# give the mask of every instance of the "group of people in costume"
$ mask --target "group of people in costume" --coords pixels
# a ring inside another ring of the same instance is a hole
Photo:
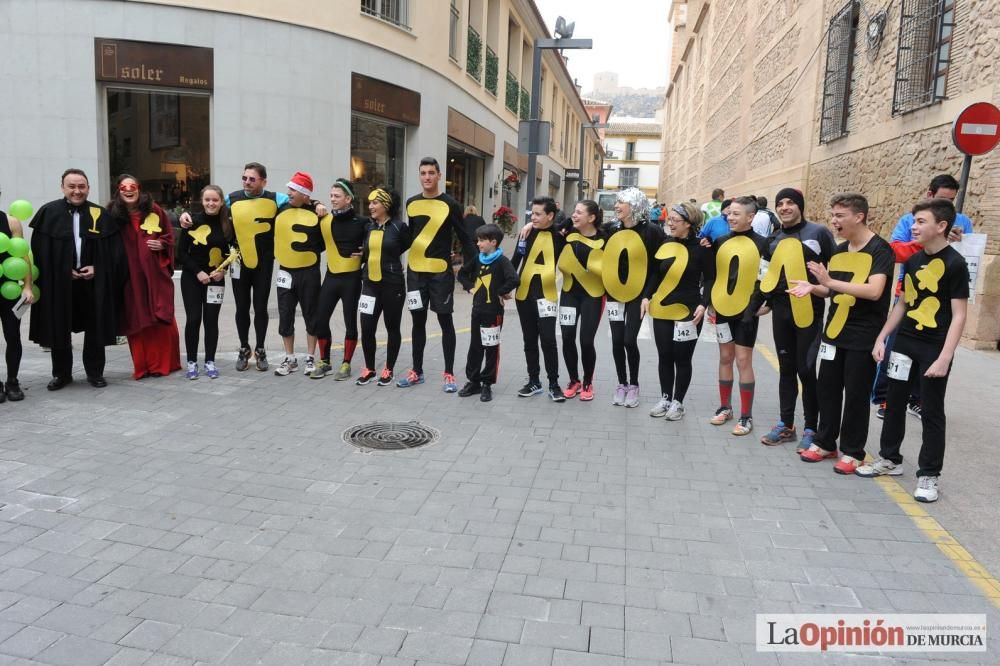
[[[948,244],[971,226],[952,204],[954,189],[932,186],[908,216],[907,240],[888,243],[868,228],[869,205],[863,194],[843,193],[831,197],[829,226],[806,221],[804,194],[790,187],[776,194],[777,228],[765,237],[751,227],[759,206],[754,196],[726,200],[727,235],[700,238],[704,212],[690,201],[668,207],[665,226],[650,220],[647,196],[634,187],[618,192],[614,220],[606,222],[597,203],[583,199],[561,220],[554,199],[537,197],[510,259],[499,248],[505,233],[493,223],[469,231],[459,203],[441,190],[441,169],[435,158],[423,158],[419,165],[420,192],[403,203],[398,193],[378,187],[367,196],[367,220],[356,213],[354,185],[340,178],[329,189],[329,208],[314,199],[312,176],[295,172],[285,194],[267,191],[267,168],[253,161],[244,167],[242,189],[227,195],[214,184],[201,191],[201,212],[181,215],[179,237],[136,178],[122,174],[107,208],[89,202],[87,175],[72,168],[62,175],[63,199],[44,205],[32,219],[31,247],[43,296],[32,308],[30,339],[52,350],[52,391],[72,382],[71,332],[84,331],[83,364],[90,385],[104,387],[104,349],[121,330],[129,339],[136,379],[180,370],[179,336],[173,310],[173,263],[181,268],[188,378],[217,377],[218,319],[229,272],[239,338],[236,371],[270,369],[265,347],[270,289],[275,283],[284,356],[273,373],[285,377],[299,370],[294,324],[298,308],[305,323],[307,343],[303,374],[313,379],[352,379],[352,360],[360,337],[364,361],[354,383],[409,388],[426,382],[423,364],[429,310],[439,319],[444,359],[442,390],[489,402],[496,381],[506,301],[513,299],[522,332],[527,381],[516,394],[524,399],[544,393],[554,402],[595,398],[596,339],[603,316],[608,317],[616,377],[611,403],[630,409],[640,406],[638,338],[647,315],[657,353],[658,397],[649,415],[676,422],[684,417],[695,349],[707,321],[718,343],[719,404],[709,422],[719,427],[735,419],[731,434],[744,437],[753,431],[754,349],[761,317],[770,315],[779,368],[779,421],[760,441],[771,446],[797,440],[803,462],[835,459],[834,472],[867,476],[902,474],[900,450],[911,393],[921,397],[923,428],[916,499],[935,501],[945,445],[944,395],[951,363],[964,325],[969,288],[965,259]],[[455,281],[473,296],[465,383],[460,389],[455,374],[456,332],[453,318]],[[879,457],[865,463],[871,391],[878,373],[888,376]],[[20,336],[4,315],[8,370],[7,397],[17,385]],[[396,376],[404,307],[412,318],[412,365]],[[336,368],[331,362],[331,318],[340,304],[344,320],[343,356]],[[376,331],[380,318],[387,334],[385,364],[376,369]],[[890,313],[896,260],[902,262],[900,295]],[[793,419],[801,386],[804,420],[800,438]],[[0,229],[17,236],[21,225],[3,216]],[[464,260],[457,274],[452,267],[453,238]],[[568,382],[561,385],[557,325]],[[204,364],[197,363],[202,329],[204,333]]]

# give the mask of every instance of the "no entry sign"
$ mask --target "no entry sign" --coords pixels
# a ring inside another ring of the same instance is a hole
[[[988,102],[978,102],[969,106],[962,111],[954,122],[952,133],[953,141],[958,150],[967,155],[981,155],[989,152],[995,148],[1000,141],[1000,109]]]

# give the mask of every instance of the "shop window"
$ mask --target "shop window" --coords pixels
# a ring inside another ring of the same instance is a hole
[[[395,190],[402,198],[405,130],[403,126],[388,123],[365,116],[353,115],[351,131],[351,178],[356,196],[355,201],[361,213],[367,215],[366,209],[362,207],[370,191],[378,187]]]
[[[210,163],[209,97],[205,95],[158,93],[109,89],[107,93],[109,175],[113,182],[120,174],[128,173],[138,178],[144,190],[168,211],[197,208],[200,190],[211,182]]]

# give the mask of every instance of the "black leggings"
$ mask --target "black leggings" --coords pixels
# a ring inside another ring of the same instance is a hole
[[[361,313],[360,321],[362,345],[366,368],[374,370],[375,363],[376,341],[375,337],[379,316],[383,317],[388,339],[385,366],[392,371],[401,345],[400,327],[405,297],[405,289],[403,285],[375,283],[365,281],[362,288],[362,296],[374,296],[375,300],[373,314]]]
[[[638,374],[640,357],[638,342],[638,336],[642,321],[640,314],[641,306],[641,299],[636,299],[624,304],[625,321],[609,321],[612,339],[612,351],[619,384],[627,384],[638,385]],[[627,361],[627,376],[626,373],[626,359]]]
[[[818,384],[818,396],[820,403],[820,418],[815,443],[826,451],[836,451],[839,437],[841,453],[859,460],[864,460],[869,428],[869,394],[877,367],[869,350],[859,351],[837,348],[833,359],[819,361]]]
[[[358,337],[358,303],[361,292],[361,272],[357,272],[336,274],[327,272],[322,283],[315,315],[316,320],[313,325],[317,338],[325,341],[329,344],[332,336],[330,321],[338,303],[342,303],[342,309],[345,328],[345,341],[356,341]]]
[[[794,322],[790,304],[782,299],[774,299],[772,306],[772,316],[773,336],[779,362],[779,392],[780,420],[788,427],[793,426],[799,381],[802,386],[802,397],[805,428],[816,430],[819,410],[817,390],[817,359],[823,315],[823,307],[814,308],[813,324],[806,328],[798,328]]]
[[[540,381],[539,348],[540,346],[549,386],[558,385],[558,349],[556,335],[557,317],[539,317],[537,300],[530,298],[522,301],[515,301],[522,330],[522,334],[524,345],[524,353],[529,381]]]
[[[426,327],[428,316],[428,309],[426,305],[422,309],[410,311],[412,316],[412,329],[411,333],[413,362],[413,371],[419,374],[423,374],[423,360],[427,337],[426,332]],[[456,347],[456,332],[452,313],[436,313],[442,333],[442,342],[445,370],[449,374],[453,374],[453,370]]]
[[[235,321],[240,342],[242,348],[249,348],[250,310],[252,305],[254,312],[253,320],[256,338],[255,348],[262,349],[265,344],[265,339],[269,321],[268,306],[274,263],[272,258],[262,259],[258,267],[252,269],[241,265],[240,278],[231,280],[236,308]]]
[[[671,320],[654,319],[652,323],[654,339],[658,354],[658,369],[661,394],[683,403],[693,375],[692,360],[698,338],[680,343],[674,340],[675,321]],[[700,336],[703,319],[696,327]]]
[[[206,299],[208,285],[200,283],[195,274],[188,270],[183,270],[180,282],[186,317],[184,332],[187,357],[188,362],[197,362],[197,358],[201,325],[204,324],[205,334],[205,361],[214,361],[219,335],[219,316],[222,304],[207,304]],[[224,286],[224,281],[209,283],[214,286]]]
[[[9,302],[0,305],[0,320],[6,345],[5,357],[7,368],[7,381],[17,380],[22,354],[22,345],[20,337],[20,320],[14,316]]]
[[[576,322],[572,325],[561,325],[563,355],[571,383],[581,380],[578,371],[578,356],[576,343],[577,327],[580,331],[580,352],[582,356],[583,384],[592,384],[596,363],[595,339],[604,309],[605,296],[593,297],[585,292],[581,293],[574,290],[563,293],[560,302],[560,310],[569,307],[576,308]]]

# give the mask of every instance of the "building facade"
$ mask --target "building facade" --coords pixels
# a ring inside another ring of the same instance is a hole
[[[623,189],[629,187],[637,187],[645,193],[648,198],[656,200],[660,179],[661,123],[651,119],[621,118],[611,118],[605,133],[605,168],[604,189]]]
[[[398,190],[403,197],[419,192],[418,162],[424,155],[437,158],[446,174],[446,189],[464,205],[475,205],[486,216],[503,203],[518,212],[526,208],[520,184],[527,170],[527,156],[517,151],[518,121],[527,117],[533,40],[550,36],[532,0],[452,0],[427,6],[414,0],[354,0],[294,3],[254,0],[13,0],[0,4],[0,56],[6,64],[0,78],[9,92],[0,133],[8,155],[0,164],[0,179],[8,196],[40,203],[59,196],[59,175],[70,165],[89,172],[93,201],[107,201],[114,176],[132,172],[156,198],[171,207],[188,205],[209,181],[235,191],[244,162],[260,161],[269,168],[270,189],[281,190],[294,171],[311,171],[319,200],[336,177],[351,178],[360,197],[379,184]],[[552,195],[564,205],[576,200],[577,173],[580,150],[591,156],[598,144],[592,135],[580,145],[580,127],[588,118],[578,92],[559,54],[543,51],[542,119],[554,123],[549,155],[539,158],[537,193]],[[582,178],[597,183],[600,163],[588,158]]]
[[[799,0],[691,1],[674,0],[671,13],[674,29],[670,83],[665,100],[664,165],[660,192],[672,200],[693,197],[706,201],[715,186],[731,194],[773,195],[781,186],[797,186],[805,192],[808,218],[824,221],[830,194],[845,190],[863,191],[871,201],[871,227],[887,238],[897,220],[924,193],[931,178],[940,173],[960,174],[963,157],[951,142],[952,123],[963,108],[978,100],[1000,104],[1000,70],[997,66],[995,37],[1000,29],[1000,0],[958,4],[952,0],[901,0],[887,4],[845,0],[806,3]],[[988,234],[987,256],[983,258],[963,344],[991,348],[1000,336],[1000,202],[987,194],[1000,189],[1000,150],[974,160],[964,205],[976,231]]]

